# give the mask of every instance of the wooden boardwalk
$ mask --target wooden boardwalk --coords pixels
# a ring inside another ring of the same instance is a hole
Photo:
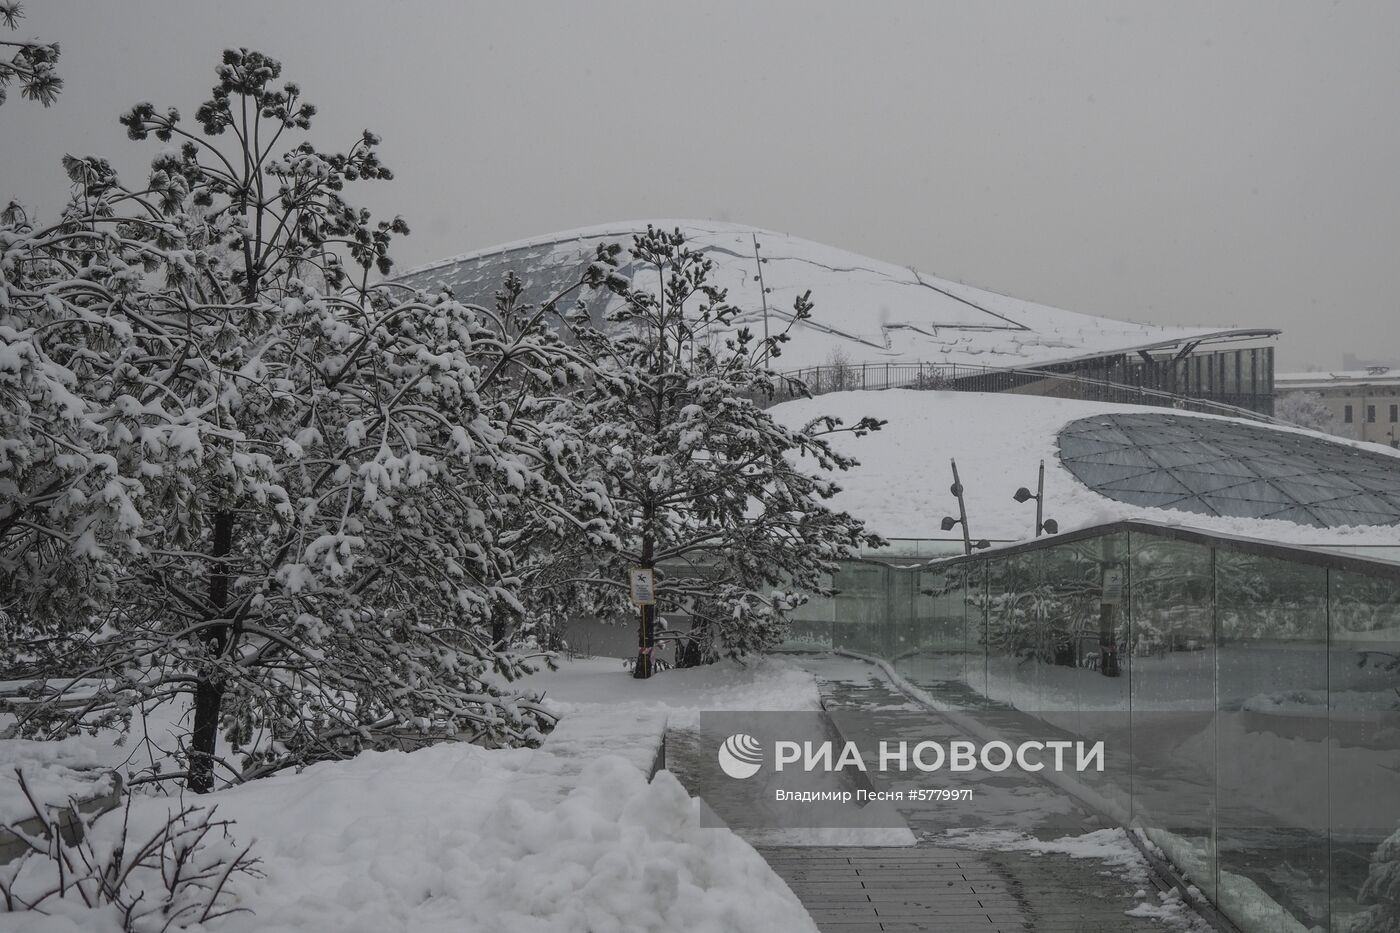
[[[822,933],[875,933],[879,931],[940,931],[944,933],[1008,933],[1033,929],[1016,895],[1016,882],[1007,880],[977,852],[920,846],[908,848],[851,848],[764,847],[759,851],[805,905]]]

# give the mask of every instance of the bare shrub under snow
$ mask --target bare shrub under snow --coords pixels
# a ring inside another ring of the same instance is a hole
[[[211,921],[249,909],[238,905],[230,883],[239,876],[260,877],[259,860],[231,837],[231,821],[215,819],[215,807],[182,806],[169,812],[167,818],[137,831],[132,822],[131,794],[120,811],[106,814],[83,813],[72,799],[62,811],[42,804],[28,786],[22,771],[16,769],[16,780],[31,806],[32,816],[0,828],[0,841],[20,840],[24,848],[19,857],[0,867],[0,913],[30,912],[73,919],[97,912],[105,926],[133,933],[156,933]],[[80,830],[73,841],[67,841],[60,822],[66,822]]]

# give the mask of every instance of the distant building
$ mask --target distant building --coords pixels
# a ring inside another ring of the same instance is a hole
[[[792,329],[777,368],[802,379],[812,393],[855,389],[940,388],[1082,398],[1224,411],[1224,405],[1268,415],[1273,406],[1274,328],[1167,327],[1102,318],[1022,300],[780,233],[732,224],[676,219],[656,224],[663,229],[681,228],[689,245],[712,261],[711,282],[727,290],[728,301],[744,309],[731,325],[760,336]],[[522,301],[537,305],[567,291],[567,303],[582,299],[597,323],[619,299],[609,293],[569,291],[605,243],[629,244],[646,223],[617,223],[552,234],[479,251],[401,273],[399,282],[428,289],[449,288],[459,300],[490,307],[507,271],[515,271],[525,283]],[[815,306],[809,319],[793,320],[793,299],[809,290]],[[640,272],[624,252],[618,272],[630,278]]]
[[[1400,369],[1383,366],[1373,366],[1365,369],[1331,372],[1275,373],[1274,382],[1277,401],[1292,393],[1305,392],[1317,394],[1333,415],[1325,430],[1342,437],[1400,447]]]
[[[1345,371],[1363,370],[1375,367],[1385,367],[1400,370],[1400,359],[1386,359],[1376,358],[1364,359],[1352,353],[1344,353],[1342,357],[1342,364],[1341,369]]]

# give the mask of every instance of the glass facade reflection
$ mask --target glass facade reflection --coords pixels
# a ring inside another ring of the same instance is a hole
[[[1400,929],[1400,719],[1400,565],[1129,522],[972,556],[911,566],[852,561],[834,577],[838,596],[803,608],[795,630],[800,640],[885,658],[907,679],[934,695],[962,703],[1031,711],[1061,730],[1107,740],[1108,768],[1083,780],[1112,818],[1144,832],[1230,920],[1248,933],[1288,930],[1357,933]]]

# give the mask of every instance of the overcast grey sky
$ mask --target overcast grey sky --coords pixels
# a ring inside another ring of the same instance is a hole
[[[192,113],[213,83],[212,68],[222,47],[244,45],[276,56],[321,111],[315,137],[324,148],[344,148],[362,126],[380,132],[396,181],[358,186],[351,199],[379,212],[404,214],[414,231],[396,253],[404,267],[529,235],[620,219],[711,218],[768,227],[1018,296],[1090,313],[1157,322],[1282,327],[1280,367],[1339,366],[1343,352],[1400,359],[1400,3],[1295,3],[689,2],[470,3],[456,2],[200,2],[29,0],[22,32],[63,43],[64,96],[48,111],[15,96],[0,110],[0,195],[54,211],[65,193],[59,158],[64,152],[105,154],[138,179],[152,150],[126,140],[116,115],[140,99]]]

